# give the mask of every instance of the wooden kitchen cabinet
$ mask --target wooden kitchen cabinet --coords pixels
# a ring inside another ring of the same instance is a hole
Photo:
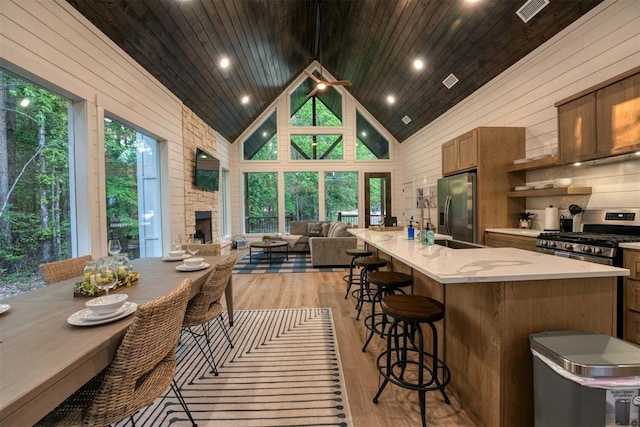
[[[478,155],[478,132],[482,131],[479,129],[475,129],[460,136],[453,140],[442,145],[442,171],[444,176],[459,172],[473,169],[477,167]]]
[[[524,178],[511,174],[506,173],[507,168],[513,166],[514,160],[523,158],[525,154],[525,127],[479,127],[463,134],[442,146],[442,168],[444,176],[466,171],[476,171],[476,217],[477,221],[476,242],[483,244],[485,235],[484,230],[488,228],[504,228],[517,227],[518,219],[517,213],[525,209],[525,199],[508,198],[508,193],[515,185],[522,185]]]
[[[558,110],[559,165],[631,153],[640,149],[640,83],[640,67],[632,70],[555,104]]]
[[[596,154],[596,98],[595,93],[590,93],[558,107],[559,154],[561,163],[570,163],[591,158]]]
[[[536,237],[523,236],[486,231],[485,234],[485,238],[484,245],[497,248],[504,247],[511,247],[531,251],[535,251],[536,243]]]
[[[630,270],[630,275],[624,278],[624,315],[623,338],[626,340],[640,345],[640,250],[624,249],[624,256],[623,267]]]
[[[640,149],[640,73],[624,79],[599,90],[596,93],[597,152],[614,155],[628,153]]]

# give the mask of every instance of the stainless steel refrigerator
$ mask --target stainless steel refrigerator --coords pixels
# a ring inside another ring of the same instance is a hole
[[[454,239],[470,242],[476,242],[477,215],[476,202],[476,172],[469,172],[442,178],[437,181],[438,221],[437,233],[451,235]]]

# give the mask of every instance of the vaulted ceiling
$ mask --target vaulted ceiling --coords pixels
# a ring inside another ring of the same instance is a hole
[[[553,0],[526,23],[516,14],[524,0],[382,0],[276,0],[66,0],[75,8],[168,88],[209,125],[232,143],[315,59],[335,78],[349,80],[353,85],[345,87],[398,141],[402,142],[596,6],[603,0]],[[449,90],[442,82],[452,72],[460,81]],[[425,66],[420,72],[411,67],[415,58],[423,59]],[[231,66],[223,70],[218,64],[222,55],[230,58]],[[395,96],[395,104],[387,104],[387,95]],[[239,100],[246,95],[251,101],[243,105]],[[401,120],[405,115],[412,119],[407,125]]]

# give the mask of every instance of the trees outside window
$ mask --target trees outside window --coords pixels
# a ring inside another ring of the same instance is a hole
[[[156,140],[110,118],[105,118],[104,123],[105,145],[105,173],[107,217],[107,231],[109,239],[119,239],[123,248],[128,254],[130,259],[142,257],[162,255],[159,178],[158,145]]]
[[[245,221],[244,228],[246,233],[260,233],[264,234],[277,233],[279,229],[278,214],[278,180],[277,173],[273,172],[246,172],[244,175],[244,205]]]
[[[275,110],[265,120],[243,143],[243,160],[277,160],[277,110]]]
[[[0,69],[0,207],[0,279],[3,285],[20,278],[28,278],[37,274],[39,264],[72,257],[74,244],[71,240],[72,214],[69,158],[72,148],[69,141],[69,100],[4,70]]]
[[[318,172],[284,172],[284,178],[285,200],[285,214],[287,221],[284,228],[289,231],[289,222],[292,220],[318,220],[319,215],[318,188]]]
[[[324,177],[325,205],[325,215],[327,220],[337,220],[354,225],[358,225],[358,173],[354,171],[347,171],[345,172],[325,172]]]
[[[327,135],[317,134],[312,135],[291,135],[291,160],[343,160],[343,139],[341,134],[331,134]]]

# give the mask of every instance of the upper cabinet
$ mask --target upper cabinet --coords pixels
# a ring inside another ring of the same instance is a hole
[[[477,224],[476,241],[480,243],[484,242],[484,229],[489,228],[500,228],[517,227],[518,218],[517,214],[525,209],[525,199],[508,198],[508,193],[515,185],[521,185],[525,178],[506,173],[507,168],[513,165],[514,160],[525,157],[525,127],[479,127],[463,134],[453,140],[442,145],[442,168],[444,176],[464,171],[476,170],[476,187],[477,205],[476,216]]]
[[[477,167],[478,155],[478,130],[473,130],[462,135],[453,140],[442,145],[442,172],[444,176],[454,173],[473,169]]]
[[[640,67],[628,72],[581,93],[557,103],[558,113],[559,165],[629,153],[640,149]]]

